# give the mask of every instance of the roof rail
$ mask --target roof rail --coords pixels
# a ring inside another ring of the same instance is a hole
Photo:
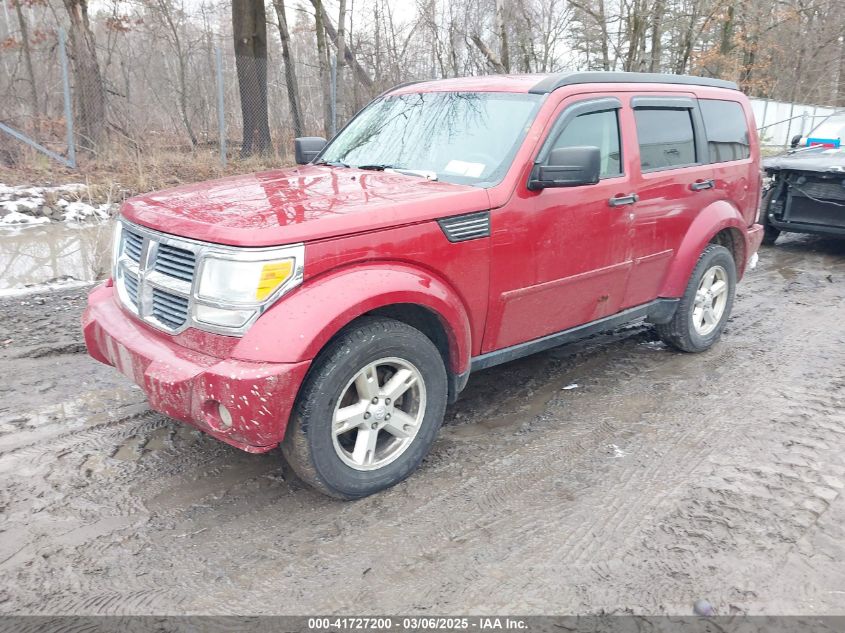
[[[529,90],[530,93],[539,94],[546,94],[564,86],[579,84],[602,83],[654,83],[702,86],[739,90],[739,88],[735,82],[712,78],[656,73],[590,71],[586,72],[567,72],[551,75],[541,80]]]

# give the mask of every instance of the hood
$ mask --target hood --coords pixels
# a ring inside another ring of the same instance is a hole
[[[486,189],[427,180],[420,177],[374,171],[308,165],[299,168],[271,171],[202,182],[131,198],[124,203],[120,213],[130,221],[163,232],[204,241],[237,246],[270,246],[309,241],[424,221],[457,214],[488,209],[489,201]]]
[[[845,149],[815,149],[812,148],[769,158],[763,160],[764,169],[773,171],[785,170],[840,174],[845,174]]]

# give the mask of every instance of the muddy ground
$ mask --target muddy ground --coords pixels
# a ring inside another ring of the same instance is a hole
[[[474,376],[460,402],[450,408],[439,440],[419,473],[392,490],[358,502],[335,502],[304,487],[286,468],[279,452],[258,456],[245,454],[148,410],[141,392],[115,371],[87,358],[77,328],[85,293],[72,291],[3,299],[0,312],[0,613],[256,613],[690,613],[694,601],[707,598],[719,613],[845,613],[845,242],[796,235],[761,253],[760,267],[742,283],[733,316],[721,342],[707,354],[687,355],[669,351],[641,326],[522,360]]]

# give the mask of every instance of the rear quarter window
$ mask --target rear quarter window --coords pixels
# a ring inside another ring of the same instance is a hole
[[[732,101],[708,99],[700,99],[699,105],[705,128],[710,162],[714,163],[731,161],[744,159],[750,157],[750,147],[749,132],[745,114],[740,103]]]

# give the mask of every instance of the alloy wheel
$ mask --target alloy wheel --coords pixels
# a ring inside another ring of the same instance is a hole
[[[408,361],[390,356],[368,364],[353,377],[342,391],[334,410],[332,428],[334,449],[341,460],[353,469],[366,471],[379,469],[396,460],[414,441],[425,414],[426,398],[425,383],[419,370]]]
[[[729,279],[726,269],[719,264],[708,269],[702,277],[697,291],[692,315],[693,325],[697,333],[702,336],[706,336],[712,333],[718,326],[724,314],[728,301]]]

